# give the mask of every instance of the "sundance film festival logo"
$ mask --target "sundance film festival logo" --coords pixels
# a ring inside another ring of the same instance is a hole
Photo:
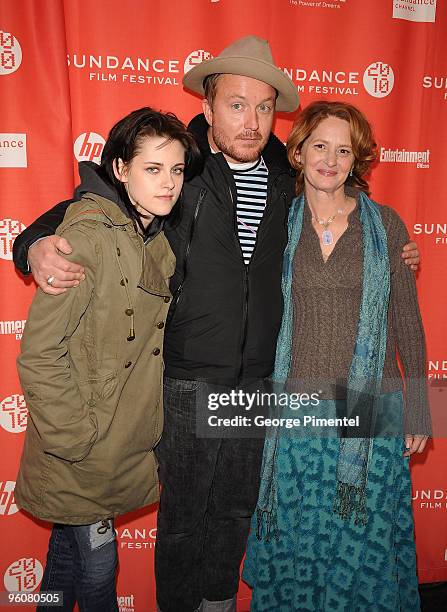
[[[296,84],[298,92],[322,95],[330,94],[339,96],[344,95],[350,96],[359,95],[359,86],[361,82],[360,72],[351,70],[339,69],[340,70],[310,69],[286,66],[281,69]],[[367,93],[375,97],[384,97],[391,93],[394,83],[394,74],[390,65],[378,61],[369,65],[364,72],[363,79],[363,84]]]
[[[148,528],[134,529],[124,528],[121,532],[117,532],[120,549],[124,548],[137,550],[146,549],[154,549],[157,530],[156,528]]]
[[[180,85],[176,77],[180,71],[179,66],[181,62],[177,59],[154,57],[125,56],[105,55],[90,55],[82,53],[67,54],[67,62],[70,69],[75,70],[88,71],[88,80],[112,83],[120,83],[154,85]]]
[[[382,98],[388,96],[392,91],[394,84],[394,72],[390,65],[380,61],[378,61],[369,65],[364,72],[363,83],[366,90],[372,97]]]
[[[22,60],[22,51],[19,42],[11,33],[0,30],[0,75],[5,75],[13,73],[20,67]]]
[[[27,168],[27,159],[26,134],[22,133],[2,133],[0,136],[0,167],[15,167],[20,168],[22,167]]]
[[[435,245],[447,245],[447,223],[416,223],[413,228],[414,234],[428,236],[434,241]]]
[[[392,0],[393,4],[393,18],[407,20],[415,22],[435,22],[436,16],[436,0]]]
[[[447,508],[447,491],[443,489],[428,489],[426,490],[417,490],[413,492],[412,500],[416,505],[422,509],[436,510],[445,509]]]
[[[15,503],[14,494],[15,485],[15,481],[0,481],[0,515],[4,516],[8,516],[14,514],[18,512],[18,508]]]
[[[92,132],[87,132],[82,134],[74,141],[74,154],[78,162],[79,161],[92,161],[99,164],[101,159],[102,152],[105,144],[104,138],[99,134]]]
[[[184,64],[184,72],[185,74],[194,67],[204,61],[210,60],[214,58],[211,53],[207,51],[200,49],[202,50],[197,50],[190,53],[186,58]]]
[[[27,426],[28,412],[26,405],[25,400],[23,395],[16,394],[7,397],[0,402],[0,425],[7,431],[11,433],[21,433],[25,431]]]
[[[447,76],[424,75],[422,85],[426,89],[435,89],[440,90],[442,96],[445,101],[447,100]]]
[[[447,359],[443,360],[429,360],[428,365],[428,379],[441,380],[447,379]]]
[[[4,573],[4,583],[6,590],[10,592],[23,591],[31,592],[36,590],[42,579],[43,575],[43,570],[42,565],[38,559],[23,557],[11,563]]]
[[[8,218],[0,219],[0,258],[6,260],[13,260],[12,249],[13,243],[15,239],[26,227],[21,221]]]

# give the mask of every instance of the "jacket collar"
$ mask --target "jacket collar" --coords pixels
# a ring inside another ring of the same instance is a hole
[[[82,202],[83,206],[74,208],[69,207],[65,216],[64,221],[69,223],[74,220],[78,221],[79,218],[101,220],[105,217],[112,225],[117,226],[133,225],[132,220],[127,216],[116,203],[97,194],[88,192],[83,194]]]
[[[106,182],[101,174],[99,166],[92,162],[80,162],[78,167],[81,180],[80,184],[76,189],[74,195],[74,199],[79,200],[84,196],[91,198],[100,198],[106,207],[101,211],[106,215],[113,225],[126,225],[130,219],[126,206],[113,186]],[[163,228],[166,217],[155,217],[147,229],[143,237],[145,242],[152,240]],[[122,215],[117,215],[118,211],[121,211]],[[115,202],[115,207],[110,205]]]

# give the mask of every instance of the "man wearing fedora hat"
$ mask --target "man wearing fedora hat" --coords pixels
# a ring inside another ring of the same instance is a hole
[[[214,382],[213,390],[225,391],[235,387],[257,389],[273,370],[276,341],[282,314],[282,300],[280,283],[283,253],[287,239],[286,227],[288,207],[294,192],[294,175],[289,166],[284,147],[271,132],[275,110],[291,112],[297,109],[299,101],[296,87],[286,75],[274,65],[268,42],[255,36],[247,36],[231,44],[216,57],[197,65],[183,77],[185,88],[204,96],[203,114],[195,118],[189,126],[196,137],[204,157],[204,169],[186,186],[183,221],[177,229],[167,234],[177,258],[177,267],[171,286],[174,295],[170,323],[165,334],[165,428],[157,453],[162,488],[155,555],[158,605],[162,612],[185,612],[194,610],[224,612],[235,611],[240,566],[247,540],[250,518],[256,505],[264,440],[242,437],[244,432],[223,438],[197,437],[195,422],[207,412],[206,399]]]
[[[294,194],[294,175],[287,161],[285,148],[271,132],[275,111],[293,112],[299,106],[297,91],[291,80],[274,64],[268,41],[251,35],[231,43],[221,54],[192,68],[182,79],[186,88],[203,96],[203,114],[194,118],[189,127],[197,139],[204,159],[202,172],[184,184],[181,223],[164,229],[178,261],[171,285],[173,297],[165,338],[164,433],[157,450],[160,479],[162,485],[155,556],[158,609],[162,612],[235,611],[240,568],[251,518],[257,499],[263,442],[260,438],[197,436],[195,421],[207,413],[206,397],[211,384],[222,390],[246,388],[257,389],[273,370],[276,341],[282,314],[281,276],[283,252],[287,242],[287,208]],[[34,223],[15,242],[15,262],[22,271],[27,272],[27,248],[44,235],[28,256],[36,280],[48,293],[59,293],[82,279],[83,268],[64,261],[57,252],[71,252],[65,240],[48,234],[60,223],[69,202],[61,203]],[[51,276],[52,288],[45,282]]]

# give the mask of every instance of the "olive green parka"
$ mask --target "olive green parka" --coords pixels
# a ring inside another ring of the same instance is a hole
[[[57,233],[68,240],[73,249],[69,259],[84,266],[87,279],[59,296],[47,295],[39,289],[32,304],[22,340],[22,352],[18,359],[18,369],[29,412],[28,426],[15,494],[17,504],[40,519],[67,524],[88,524],[151,504],[159,498],[154,448],[162,433],[162,388],[163,366],[162,355],[164,326],[171,296],[168,285],[176,261],[162,231],[145,243],[130,220],[116,203],[92,193],[85,193],[80,201],[70,206]]]

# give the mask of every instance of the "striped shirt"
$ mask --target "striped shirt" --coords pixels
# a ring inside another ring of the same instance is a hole
[[[237,199],[236,210],[238,237],[243,255],[244,263],[248,265],[255,247],[257,236],[257,232],[263,216],[266,205],[267,195],[267,191],[268,169],[262,157],[254,164],[252,162],[241,164],[229,164],[233,172],[237,194]]]

